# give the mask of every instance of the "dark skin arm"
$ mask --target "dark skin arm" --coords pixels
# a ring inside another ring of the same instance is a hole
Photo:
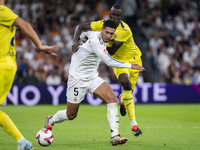
[[[72,50],[73,54],[74,53],[80,44],[79,43],[79,38],[82,32],[92,29],[91,28],[90,24],[92,23],[82,23],[84,24],[80,24],[76,27],[73,39]]]
[[[32,40],[32,41],[39,50],[45,52],[43,53],[54,55],[56,56],[57,54],[54,52],[58,51],[59,47],[55,46],[57,45],[51,46],[43,45],[35,31],[33,29],[31,25],[22,19],[23,18],[18,17],[13,24],[15,26],[19,28],[25,33],[28,38]]]
[[[110,55],[116,54],[114,53],[120,48],[123,43],[124,42],[114,41],[112,47],[107,47],[107,49]]]

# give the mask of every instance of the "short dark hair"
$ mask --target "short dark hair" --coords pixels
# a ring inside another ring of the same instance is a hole
[[[111,8],[119,9],[122,10],[122,6],[118,4],[114,4]]]
[[[104,30],[107,26],[108,27],[116,29],[117,27],[116,23],[112,20],[106,20],[103,25]]]

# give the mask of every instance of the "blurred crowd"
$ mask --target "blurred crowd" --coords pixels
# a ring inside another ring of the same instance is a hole
[[[14,83],[36,84],[40,84],[45,83],[49,85],[58,85],[67,83],[69,73],[68,72],[72,54],[71,49],[73,34],[76,26],[83,22],[90,22],[95,20],[99,20],[103,18],[107,18],[110,7],[109,3],[104,0],[97,2],[93,0],[73,0],[75,1],[67,0],[51,0],[47,1],[43,0],[7,0],[6,5],[22,18],[31,24],[34,29],[37,33],[41,40],[43,44],[52,45],[56,44],[60,47],[60,51],[57,54],[57,56],[52,56],[44,54],[46,53],[39,52],[32,42],[20,31],[22,30],[17,30],[15,40],[16,38],[16,59],[18,67]],[[99,69],[100,76],[109,83],[116,83],[117,80],[111,68],[107,67],[104,63],[101,63]]]
[[[70,60],[72,54],[71,49],[73,34],[76,26],[81,23],[94,21],[102,19],[107,19],[109,14],[109,10],[112,5],[116,3],[121,4],[124,12],[122,21],[123,20],[129,24],[132,29],[135,23],[137,28],[141,30],[141,36],[143,37],[142,44],[146,53],[148,54],[153,69],[159,73],[162,79],[161,82],[181,84],[200,84],[200,12],[199,14],[200,5],[198,0],[101,0],[97,1],[93,0],[47,0],[7,0],[6,5],[22,18],[30,23],[42,41],[43,44],[52,45],[56,44],[60,47],[60,51],[57,54],[57,56],[50,56],[38,51],[30,41],[25,36],[20,30],[17,30],[16,37],[16,60],[18,64],[18,68],[15,79],[15,83],[35,84],[40,83],[45,83],[49,85],[55,85],[66,84],[67,80],[68,80]],[[111,67],[106,66],[102,61],[99,67],[99,74],[107,83],[118,83]],[[138,81],[140,83],[144,81],[142,75],[140,75]]]
[[[161,82],[171,83],[176,84],[184,84],[188,85],[193,84],[200,84],[200,10],[200,1],[196,0],[167,0],[157,1],[150,9],[148,2],[142,0],[140,4],[140,9],[137,13],[138,18],[137,23],[141,30],[144,39],[143,44],[148,53],[152,67],[155,70],[160,74],[161,78]]]

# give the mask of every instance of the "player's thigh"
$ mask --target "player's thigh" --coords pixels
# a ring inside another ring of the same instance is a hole
[[[118,102],[118,100],[114,93],[112,89],[108,84],[109,83],[103,82],[93,93],[93,95],[101,99],[106,103],[108,104],[109,103],[114,103]]]
[[[11,88],[13,83],[16,71],[17,70],[12,69],[14,70],[8,70],[0,69],[0,105],[2,104]]]
[[[135,87],[135,84],[136,86],[138,76],[140,71],[138,70],[133,69],[121,68],[118,69],[114,68],[115,69],[114,71],[119,81],[122,85],[127,84],[131,84],[132,88],[133,91]]]
[[[67,89],[67,94],[66,92],[67,100],[68,101],[71,103],[72,103],[76,104],[81,103],[82,100],[84,99],[85,95],[87,92],[88,91],[87,86],[90,83],[85,83],[85,82],[79,79],[76,79],[71,76],[69,76],[68,80]]]
[[[113,70],[116,76],[120,83],[131,83],[132,86],[132,90],[134,90],[135,86],[136,85],[138,76],[140,71],[138,70],[126,68],[119,68],[113,67]],[[138,65],[142,66],[142,62],[141,58],[138,58],[138,59],[132,62],[132,64],[140,64]],[[121,76],[119,75],[122,75],[123,73],[123,76]],[[119,76],[121,77],[119,79]]]
[[[112,67],[113,70],[115,75],[119,81],[119,77],[120,75],[126,73],[124,74],[129,74],[129,69],[127,68],[120,68]]]
[[[138,76],[140,71],[139,70],[131,69],[129,71],[129,78],[132,85],[132,90],[134,90],[135,86],[136,85]],[[136,63],[140,65],[141,67],[142,65],[142,61],[140,58]]]
[[[129,76],[132,87],[132,89],[133,91],[137,82],[137,78],[139,74],[138,70],[137,72],[135,71],[130,71],[130,76]]]
[[[123,88],[128,89],[132,88],[131,87],[131,83],[132,84],[130,80],[130,70],[131,70],[133,69],[123,68],[113,68],[113,70],[118,80],[123,87]]]

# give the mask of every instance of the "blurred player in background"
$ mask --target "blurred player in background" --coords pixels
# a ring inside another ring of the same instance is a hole
[[[57,46],[51,46],[43,45],[35,32],[29,23],[26,22],[19,17],[14,13],[8,7],[4,6],[5,0],[0,0],[0,105],[2,105],[4,100],[5,100],[6,96],[10,90],[14,79],[17,68],[17,65],[15,59],[16,55],[15,46],[15,34],[16,30],[15,27],[17,27],[21,29],[33,42],[38,49],[48,54],[56,55],[57,54],[53,53],[59,49]],[[26,140],[12,121],[7,114],[0,110],[0,126],[9,134],[16,139],[16,140],[18,144],[18,150],[28,150],[32,149],[32,145],[30,141]]]
[[[108,48],[107,49],[110,55],[114,58],[123,62],[125,62],[133,64],[138,64],[142,67],[142,63],[141,56],[142,54],[140,50],[135,43],[133,38],[131,29],[129,27],[126,23],[121,20],[122,16],[122,8],[120,5],[116,4],[111,7],[109,14],[109,18],[114,21],[118,26],[112,39],[107,44]],[[130,121],[132,133],[136,136],[137,136],[143,133],[142,132],[138,127],[138,125],[135,118],[135,112],[134,101],[132,95],[132,93],[134,89],[137,82],[137,78],[139,73],[139,70],[134,70],[126,68],[121,68],[113,67],[114,72],[116,76],[123,88],[123,91],[119,98],[120,98],[120,112],[122,116],[125,116],[128,110],[128,113]],[[79,44],[79,37],[82,32],[85,31],[89,30],[100,31],[102,27],[105,20],[102,20],[93,22],[87,23],[85,23],[78,25],[75,31],[72,48],[73,53],[77,48]]]
[[[107,43],[111,39],[114,34],[116,27],[117,27],[115,22],[111,20],[108,20],[104,22],[101,32],[94,32],[90,33],[89,39],[84,44],[80,46],[72,56],[69,72],[69,78],[67,88],[67,110],[61,110],[57,112],[54,116],[48,116],[46,120],[45,128],[52,130],[53,124],[61,122],[65,120],[73,120],[77,115],[80,103],[84,98],[86,93],[88,92],[97,97],[103,100],[107,105],[107,118],[110,125],[111,132],[111,136],[110,143],[113,145],[123,144],[126,143],[127,139],[121,136],[118,131],[119,125],[118,106],[118,100],[114,93],[112,89],[103,79],[98,76],[98,71],[97,71],[100,61],[102,60],[109,66],[124,68],[128,68],[143,71],[144,69],[143,67],[137,64],[133,64],[122,62],[112,58],[109,54],[106,49]]]

